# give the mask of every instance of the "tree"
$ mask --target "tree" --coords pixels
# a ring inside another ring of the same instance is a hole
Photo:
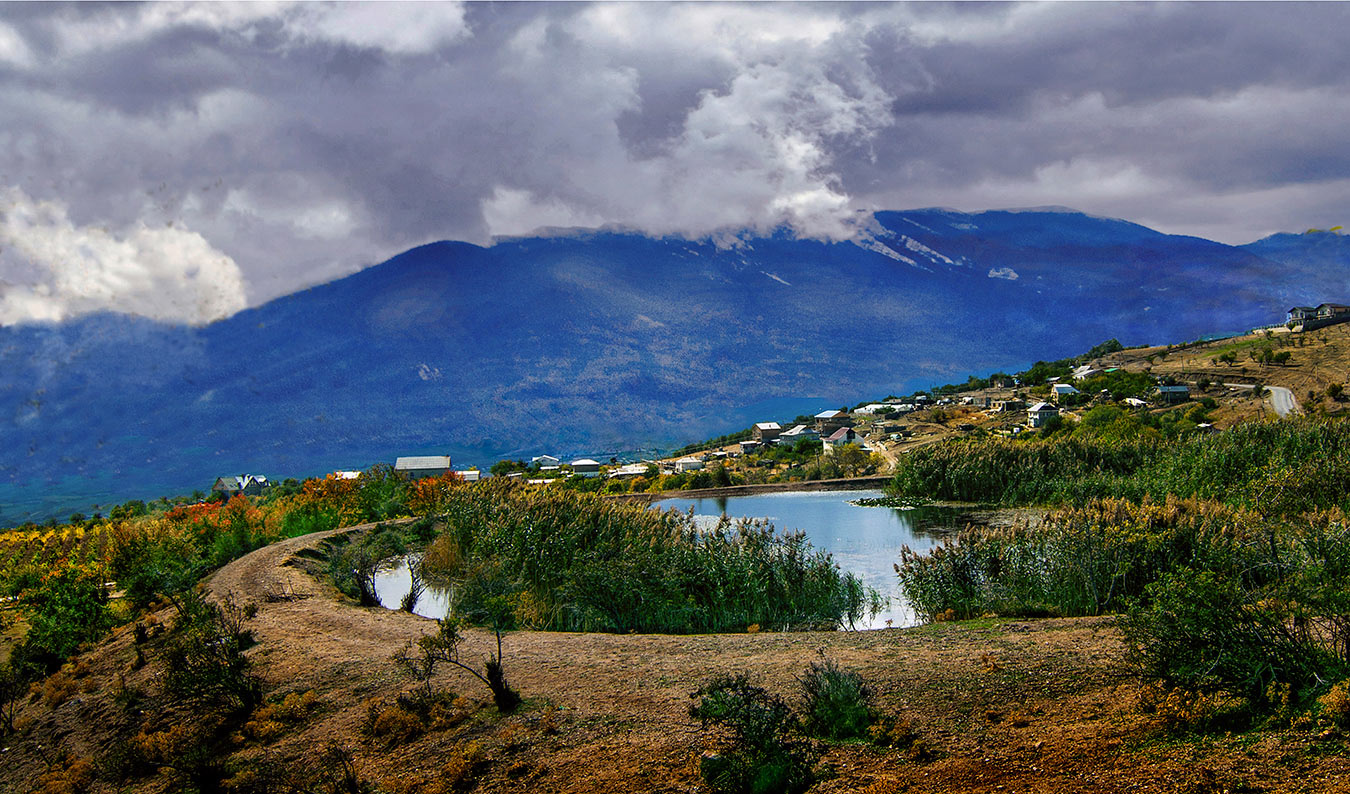
[[[510,608],[505,599],[497,599],[495,615],[492,625],[496,641],[496,655],[485,659],[483,673],[461,658],[461,645],[464,638],[458,631],[458,622],[452,618],[440,619],[438,633],[425,635],[415,643],[410,642],[394,655],[395,662],[419,679],[429,691],[431,678],[438,664],[448,664],[468,672],[488,687],[499,713],[512,713],[521,702],[521,697],[507,682],[504,674],[502,638],[504,629],[511,625]]]

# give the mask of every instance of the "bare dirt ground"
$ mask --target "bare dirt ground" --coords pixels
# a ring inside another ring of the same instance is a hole
[[[812,792],[919,792],[1350,792],[1350,753],[1344,735],[1289,731],[1173,738],[1137,708],[1140,687],[1125,662],[1123,644],[1109,619],[989,620],[885,631],[671,636],[513,632],[506,637],[506,674],[527,700],[519,713],[497,716],[479,683],[461,671],[440,674],[435,684],[463,695],[457,722],[393,747],[360,735],[368,699],[392,697],[410,686],[389,659],[406,642],[434,629],[434,622],[400,612],[356,607],[290,564],[294,555],[332,532],[278,543],[231,563],[208,580],[211,594],[256,604],[254,661],[270,696],[313,690],[319,705],[306,720],[265,741],[239,736],[232,765],[267,758],[281,766],[312,769],[329,744],[351,749],[359,775],[386,791],[581,792],[699,792],[698,757],[718,742],[688,717],[691,693],[716,673],[749,672],[755,681],[794,701],[798,675],[823,653],[872,682],[881,712],[910,721],[928,752],[920,754],[853,743],[823,746],[829,775]],[[38,777],[67,750],[93,759],[106,751],[99,730],[115,719],[110,690],[86,685],[86,691],[50,710],[38,699],[24,706],[27,734],[0,751],[0,791],[39,791]],[[130,632],[123,632],[86,656],[90,680],[113,681],[120,672],[135,686],[155,687],[155,663],[130,671]],[[119,788],[93,783],[91,791],[174,791],[176,784],[161,775]],[[490,636],[470,634],[472,650],[486,652]],[[284,590],[299,597],[289,601],[268,600]]]

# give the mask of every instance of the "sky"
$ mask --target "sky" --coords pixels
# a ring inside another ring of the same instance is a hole
[[[785,228],[806,239],[849,240],[866,234],[867,211],[942,206],[964,210],[1059,205],[1240,245],[1271,233],[1340,225],[1350,212],[1350,5],[1340,3],[750,4],[165,3],[141,4],[0,4],[0,324],[51,322],[106,309],[196,325],[372,265],[416,245],[449,238],[479,243],[549,227],[613,225],[650,234],[728,240]]]

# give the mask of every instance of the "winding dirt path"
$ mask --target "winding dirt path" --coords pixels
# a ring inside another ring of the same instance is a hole
[[[1138,685],[1125,667],[1120,637],[1108,619],[995,621],[864,632],[774,633],[679,636],[513,632],[505,639],[506,675],[527,700],[520,715],[500,719],[486,705],[458,728],[430,732],[407,744],[385,747],[360,738],[366,700],[391,697],[409,686],[389,659],[404,643],[434,629],[434,621],[396,611],[353,606],[330,587],[289,564],[293,556],[331,536],[358,527],[291,539],[257,551],[219,570],[207,583],[212,593],[259,605],[253,628],[260,642],[252,653],[272,695],[312,688],[324,704],[320,717],[267,750],[301,764],[325,744],[336,742],[355,749],[362,774],[392,792],[450,791],[441,784],[464,747],[479,748],[470,786],[479,792],[689,792],[698,789],[698,753],[716,746],[716,737],[689,719],[690,693],[718,673],[748,672],[754,681],[794,703],[799,695],[798,675],[823,654],[871,682],[880,712],[912,722],[932,756],[918,760],[901,752],[852,743],[825,748],[838,777],[818,783],[811,792],[1087,792],[1350,791],[1350,764],[1340,755],[1286,764],[1290,752],[1274,739],[1254,749],[1236,739],[1212,745],[1200,756],[1156,751],[1147,719],[1137,711]],[[465,672],[442,672],[436,684],[485,703],[486,690]],[[470,649],[487,652],[490,635],[470,633]],[[284,589],[301,597],[293,601],[269,600]]]

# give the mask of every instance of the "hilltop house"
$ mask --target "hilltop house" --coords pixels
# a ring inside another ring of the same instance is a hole
[[[584,477],[599,477],[601,464],[597,461],[590,459],[579,459],[572,462],[571,465],[573,472]]]
[[[1288,310],[1288,323],[1301,324],[1308,320],[1317,318],[1317,308],[1313,307],[1297,306]]]
[[[452,471],[451,458],[446,454],[445,456],[406,456],[397,458],[394,467],[394,472],[404,475],[410,479],[417,479],[441,476]]]
[[[646,463],[631,463],[619,467],[611,471],[607,475],[608,479],[620,479],[633,478],[646,475],[648,471],[650,464]]]
[[[1033,428],[1040,428],[1045,426],[1051,418],[1059,415],[1059,409],[1055,406],[1045,402],[1039,402],[1028,408],[1029,426]]]
[[[262,494],[271,484],[267,477],[260,475],[243,474],[236,476],[226,476],[217,478],[211,489],[213,493],[221,493],[228,497],[240,494],[255,496]]]
[[[537,465],[541,468],[546,467],[558,467],[561,463],[561,459],[557,457],[549,455],[534,456],[531,460],[531,465]]]
[[[478,482],[481,477],[481,473],[479,469],[473,468],[474,469],[458,470],[454,473],[457,475],[466,483]]]
[[[823,454],[832,454],[835,449],[842,447],[848,444],[854,444],[858,443],[858,435],[852,427],[840,427],[831,434],[823,439]]]
[[[1328,303],[1323,303],[1318,306],[1316,310],[1316,316],[1318,320],[1335,319],[1350,315],[1350,306]]]
[[[754,424],[753,431],[753,438],[756,440],[766,444],[775,442],[783,430],[777,422],[762,422]]]

